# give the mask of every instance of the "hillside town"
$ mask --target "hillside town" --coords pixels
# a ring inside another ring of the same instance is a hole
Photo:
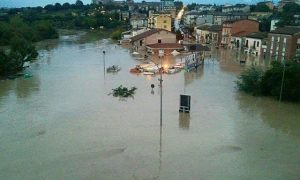
[[[126,1],[118,2],[94,0],[93,3],[120,3],[125,6],[128,6],[128,11],[124,12],[120,12],[123,18],[129,18],[130,25],[130,29],[122,33],[122,43],[131,43],[136,50],[143,47],[149,50],[158,49],[165,49],[179,50],[184,48],[178,44],[192,43],[199,44],[215,48],[227,48],[242,52],[250,55],[257,56],[274,60],[290,60],[295,57],[300,56],[300,16],[299,11],[293,13],[290,22],[285,22],[284,15],[290,5],[298,2],[291,0],[284,0],[275,5],[272,1],[259,2],[255,5],[241,4],[227,5],[190,4],[185,6],[180,2],[175,2],[172,0],[162,0],[159,2],[148,2],[144,1],[136,3],[132,1]],[[157,32],[164,30],[164,35]],[[146,40],[151,36],[151,41]],[[158,35],[153,36],[154,32]],[[169,35],[168,32],[173,35]]]
[[[273,180],[299,179],[300,173],[300,7],[299,0],[259,1],[240,1],[228,0],[222,1],[132,0],[0,0],[0,180],[21,179],[35,179],[144,180],[186,180],[269,179]]]

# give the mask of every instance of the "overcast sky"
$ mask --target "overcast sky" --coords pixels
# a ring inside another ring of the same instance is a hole
[[[38,6],[44,6],[48,4],[53,4],[57,2],[62,3],[60,4],[67,2],[71,3],[75,3],[77,1],[75,0],[0,0],[0,7],[19,7]],[[212,5],[213,3],[220,4],[229,4],[244,3],[248,4],[252,3],[256,3],[263,0],[219,0],[182,0],[185,4],[194,2],[196,3],[207,4],[211,3]],[[81,1],[85,4],[90,4],[92,0],[83,0]],[[156,1],[160,1],[158,0],[153,0]],[[138,0],[134,0],[137,1],[138,3]]]

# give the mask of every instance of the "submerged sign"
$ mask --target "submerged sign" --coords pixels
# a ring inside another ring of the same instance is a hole
[[[180,104],[179,111],[182,112],[188,112],[189,114],[190,108],[191,96],[187,95],[180,95]]]

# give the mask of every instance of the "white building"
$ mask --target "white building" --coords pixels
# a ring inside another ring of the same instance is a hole
[[[279,23],[279,20],[277,19],[273,19],[272,21],[271,19],[270,31],[272,31],[276,29],[276,26],[275,26],[278,21]]]
[[[245,39],[244,52],[251,54],[253,54],[257,56],[264,55],[266,53],[267,45],[267,33],[263,32],[255,32],[257,33],[252,33],[246,36]]]

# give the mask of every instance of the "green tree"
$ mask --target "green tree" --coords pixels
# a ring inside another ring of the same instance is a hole
[[[261,83],[263,75],[263,71],[260,68],[252,66],[253,67],[251,67],[247,69],[243,72],[241,74],[238,78],[237,85],[238,89],[247,93],[249,93],[253,95],[260,95],[261,93]]]
[[[256,6],[255,7],[253,11],[256,12],[270,12],[271,11],[269,7],[267,5],[263,4],[259,4]]]

